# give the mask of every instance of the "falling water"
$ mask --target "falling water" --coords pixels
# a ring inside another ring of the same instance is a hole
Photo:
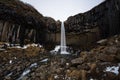
[[[64,54],[69,54],[66,50],[66,39],[65,32],[64,23],[62,21],[61,26],[61,46],[60,46],[61,48],[61,52],[59,53]]]

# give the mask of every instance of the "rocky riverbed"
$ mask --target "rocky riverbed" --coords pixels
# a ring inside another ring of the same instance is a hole
[[[41,46],[40,46],[33,44],[22,47],[13,47],[1,48],[0,53],[0,79],[3,80],[120,80],[120,36],[118,35],[116,35],[110,38],[101,40],[97,42],[97,46],[89,51],[83,51],[76,55],[74,53],[70,55],[51,54],[50,52],[46,50]]]

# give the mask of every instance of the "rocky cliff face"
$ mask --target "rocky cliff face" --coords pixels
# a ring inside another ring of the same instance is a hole
[[[88,27],[93,26],[99,26],[100,29],[102,34],[101,33],[101,37],[105,37],[119,33],[119,29],[120,31],[119,27],[120,23],[119,24],[120,18],[120,1],[118,0],[106,0],[106,1],[95,7],[89,11],[87,12],[78,14],[74,16],[69,17],[67,21],[66,21],[68,25],[67,26],[69,27],[74,26],[81,29],[85,28],[86,25]],[[71,24],[68,23],[72,22],[71,23]]]
[[[46,25],[45,24],[44,17],[36,11],[33,7],[18,0],[8,1],[10,0],[1,0],[0,3],[0,16],[1,14],[0,19],[0,41],[8,41],[14,43],[19,43],[24,44],[25,42],[25,41],[29,42],[44,43],[42,42],[46,39],[43,36],[45,35],[43,34],[45,30]]]
[[[1,14],[0,19],[0,41],[15,43],[20,43],[21,45],[27,43],[33,42],[36,43],[45,44],[53,42],[56,42],[56,38],[55,34],[60,31],[60,24],[61,22],[59,21],[55,21],[53,18],[49,17],[45,17],[41,15],[43,14],[41,14],[35,9],[30,5],[28,4],[26,4],[18,0],[12,0],[14,1],[6,0],[1,0],[0,3],[0,16]]]
[[[120,33],[120,21],[119,23],[120,19],[120,1],[118,0],[107,0],[105,1],[99,5],[95,7],[89,11],[85,12],[86,13],[81,13],[74,16],[70,16],[65,22],[67,31],[68,33],[72,32],[77,33],[83,33],[83,34],[85,33],[92,34],[92,36],[95,36],[99,38],[92,37],[94,38],[90,37],[92,38],[92,41],[96,41],[98,39],[102,38],[106,38],[106,37]],[[95,29],[95,28],[99,29],[94,32],[94,33],[89,30],[91,29]]]
[[[58,39],[56,35],[58,32],[60,35],[60,30],[61,22],[59,21],[55,21],[53,18],[49,17],[45,17],[46,27],[47,27],[46,30],[46,38],[47,42],[57,42],[56,38],[57,39]]]
[[[46,44],[50,43],[59,44],[60,42],[60,26],[61,22],[59,21],[55,21],[53,18],[49,17],[45,17],[32,7],[31,5],[27,4],[24,3],[18,0],[12,0],[14,1],[6,0],[1,0],[0,3],[0,41],[5,41],[13,43],[20,43],[21,45],[25,43],[33,42],[42,44]],[[85,48],[88,47],[95,42],[101,38],[103,38],[116,34],[120,32],[120,27],[119,29],[120,23],[119,24],[120,18],[120,1],[118,0],[107,0],[95,7],[89,11],[85,12],[86,13],[81,13],[74,16],[69,17],[65,22],[66,32],[67,38],[67,45],[73,45],[80,46]]]

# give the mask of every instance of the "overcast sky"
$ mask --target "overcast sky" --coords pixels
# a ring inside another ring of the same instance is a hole
[[[99,4],[105,0],[20,0],[26,3],[29,3],[30,4],[35,8],[44,16],[48,16],[54,18],[56,20],[58,20],[65,21],[68,17],[76,14],[85,12],[89,10],[95,6]]]

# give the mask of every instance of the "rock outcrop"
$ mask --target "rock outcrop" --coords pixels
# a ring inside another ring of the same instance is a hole
[[[87,12],[78,14],[74,16],[69,17],[66,22],[66,28],[68,28],[68,32],[71,31],[69,32],[74,31],[78,31],[79,33],[79,31],[83,32],[85,28],[90,29],[90,28],[99,27],[101,33],[101,37],[103,38],[113,35],[118,34],[120,31],[120,27],[119,29],[120,23],[119,24],[120,18],[120,1],[118,0],[107,0],[103,2],[97,6],[88,11]]]
[[[76,34],[79,33],[79,35],[76,37],[78,38],[80,37],[80,33],[85,34],[83,38],[85,39],[83,40],[81,39],[77,40],[79,39],[75,39],[75,42],[80,43],[78,42],[83,42],[88,39],[90,41],[86,41],[86,43],[90,42],[90,43],[98,40],[102,38],[105,38],[113,35],[118,34],[120,33],[120,21],[119,23],[120,19],[120,1],[118,0],[107,0],[103,2],[97,6],[88,11],[84,13],[80,13],[73,16],[70,16],[65,22],[66,27],[66,31],[67,33],[71,33],[71,32]],[[93,32],[90,30],[94,29],[94,32]],[[91,38],[93,39],[89,39],[89,37]],[[84,38],[85,36],[87,39]],[[78,44],[81,45],[83,44]],[[70,40],[69,38],[68,40]],[[90,35],[92,36],[89,36]]]
[[[37,43],[44,44],[50,41],[51,39],[48,38],[48,36],[52,38],[54,38],[54,36],[52,37],[48,35],[51,34],[52,34],[56,32],[55,30],[59,24],[60,23],[58,23],[53,19],[49,17],[45,17],[41,14],[35,9],[30,5],[22,2],[18,0],[12,0],[14,1],[6,0],[1,0],[0,3],[0,16],[1,14],[0,19],[0,41],[8,42],[13,43],[20,43],[21,45],[23,44],[32,42]],[[51,33],[48,33],[49,32]]]
[[[44,18],[45,20],[47,29],[46,27],[46,32],[47,36],[46,34],[46,40],[49,42],[47,43],[51,42],[49,43],[53,42],[51,43],[56,43],[60,41],[59,39],[61,38],[57,35],[59,34],[60,36],[60,31],[61,23],[58,19],[58,21],[56,21],[52,18],[50,17],[46,17]]]
[[[26,43],[35,42],[33,43],[48,44],[52,44],[52,45],[61,43],[60,42],[60,26],[61,22],[59,21],[55,21],[53,18],[49,17],[45,17],[41,14],[35,9],[30,5],[22,2],[18,0],[12,0],[14,1],[6,0],[1,0],[0,3],[0,41],[8,42],[13,43],[19,43],[22,45]],[[81,13],[74,16],[69,17],[65,22],[66,33],[67,45],[72,46],[80,47],[84,49],[90,48],[96,41],[102,38],[105,38],[112,35],[117,34],[120,32],[120,27],[119,29],[120,22],[119,24],[120,18],[120,1],[118,0],[107,0],[95,7],[89,11],[85,12],[86,13]]]
[[[12,0],[14,1],[6,0],[1,0],[0,3],[0,16],[1,14],[0,19],[0,41],[8,41],[12,43],[19,43],[24,44],[25,42],[25,40],[30,42],[43,43],[43,42],[45,39],[46,38],[42,36],[46,35],[44,34],[46,25],[45,24],[44,17],[40,14],[39,14],[37,10],[34,9],[31,5],[27,4],[24,3],[18,0]]]
[[[105,40],[102,40],[98,41],[98,42],[95,48],[94,48],[89,51],[82,51],[78,53],[80,55],[73,55],[77,52],[75,52],[70,55],[51,54],[44,49],[44,48],[40,46],[36,46],[39,44],[32,44],[26,45],[26,48],[14,46],[15,47],[9,47],[5,49],[0,49],[0,78],[3,80],[11,80],[15,79],[22,80],[63,80],[120,80],[120,35],[115,35],[117,36],[113,36]],[[3,45],[1,42],[0,44]]]

